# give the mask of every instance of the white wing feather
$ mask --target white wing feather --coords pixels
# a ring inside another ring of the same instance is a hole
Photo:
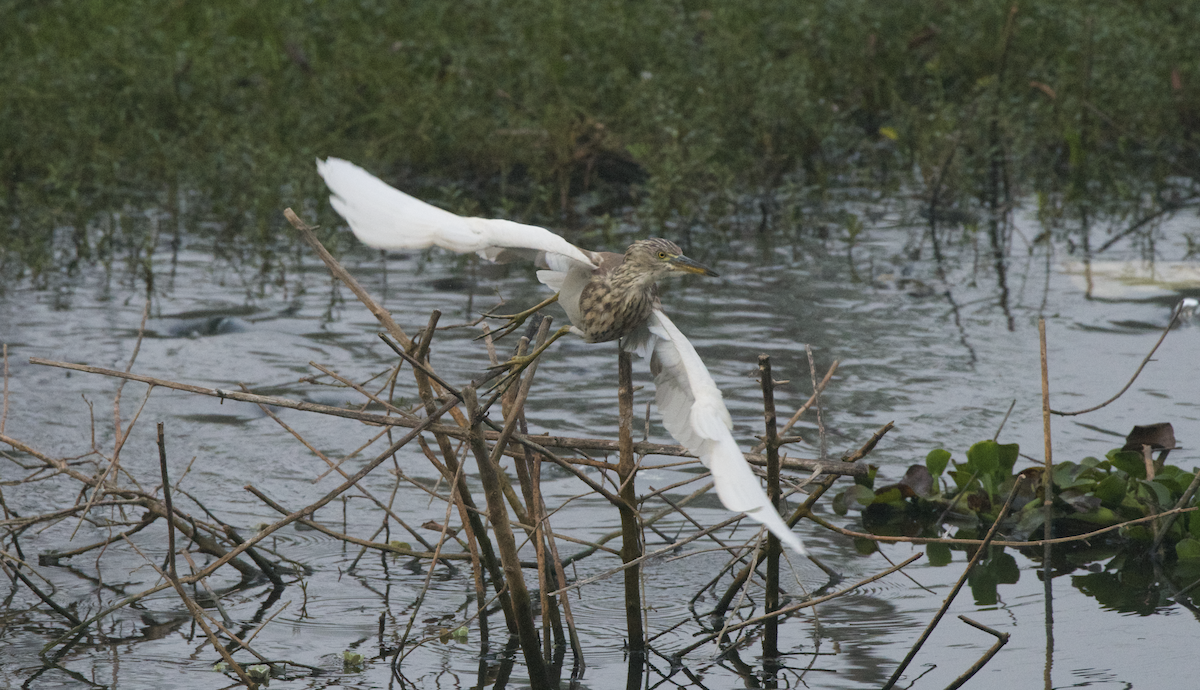
[[[565,291],[562,304],[574,322],[577,318],[567,292],[591,275],[597,259],[544,228],[499,219],[465,218],[426,203],[395,189],[353,163],[338,158],[317,161],[317,169],[332,192],[331,203],[363,244],[380,249],[418,249],[436,246],[460,253],[475,252],[491,260],[504,250],[542,251],[547,270],[538,271],[539,280],[553,289]],[[732,424],[719,390],[690,343],[660,310],[653,311],[647,334],[631,347],[644,357],[651,353],[659,408],[666,430],[710,469],[722,504],[733,512],[742,512],[765,525],[787,546],[804,555],[805,548],[776,512],[731,435]]]
[[[547,261],[554,272],[566,272],[573,261],[594,267],[592,259],[587,253],[546,229],[506,220],[462,217],[419,200],[394,188],[352,163],[341,159],[330,158],[324,161],[317,159],[317,168],[332,193],[330,200],[335,210],[345,219],[356,236],[366,245],[382,249],[418,249],[437,246],[459,253],[476,252],[490,260],[502,249],[522,249],[547,252]]]
[[[653,352],[651,367],[655,375],[656,401],[667,431],[711,470],[719,499],[728,510],[745,513],[768,528],[784,544],[800,554],[806,554],[805,546],[787,526],[770,502],[757,477],[751,470],[731,434],[732,424],[721,393],[691,344],[661,310],[654,310],[649,323]]]

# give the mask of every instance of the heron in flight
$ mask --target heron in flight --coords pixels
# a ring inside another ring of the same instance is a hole
[[[474,252],[493,262],[527,258],[539,265],[538,280],[558,293],[533,310],[557,300],[573,325],[556,333],[574,332],[589,342],[619,341],[620,348],[650,357],[658,408],[667,431],[711,471],[719,499],[729,511],[744,513],[764,526],[796,553],[805,554],[805,547],[777,513],[732,436],[732,422],[719,390],[694,348],[661,309],[656,280],[672,274],[687,273],[715,276],[715,272],[683,255],[679,247],[668,240],[656,238],[636,241],[622,254],[582,250],[546,229],[506,220],[462,217],[411,197],[344,159],[317,160],[317,169],[331,191],[330,202],[362,243],[378,249],[409,250],[437,246],[458,253]]]

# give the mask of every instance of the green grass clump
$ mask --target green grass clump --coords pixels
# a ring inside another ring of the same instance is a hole
[[[316,156],[341,155],[457,210],[546,219],[574,209],[581,194],[598,190],[597,213],[633,203],[650,232],[727,213],[740,194],[867,184],[889,191],[908,184],[941,201],[997,209],[1016,196],[1037,192],[1060,215],[1085,199],[1105,201],[1092,213],[1117,212],[1121,202],[1143,201],[1197,175],[1200,118],[1200,5],[1191,2],[1101,3],[1065,0],[1020,5],[983,0],[887,3],[873,0],[631,3],[608,0],[504,2],[219,2],[0,1],[0,215],[0,262],[43,269],[92,257],[124,235],[112,228],[112,214],[151,208],[219,220],[222,234],[255,244],[270,244],[282,206],[304,207],[323,192],[311,163]]]

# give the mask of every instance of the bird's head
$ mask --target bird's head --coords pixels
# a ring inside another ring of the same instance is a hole
[[[683,255],[682,250],[673,242],[658,237],[634,242],[625,252],[625,263],[649,276],[657,277],[676,272],[697,274],[712,277],[719,275],[707,267]]]

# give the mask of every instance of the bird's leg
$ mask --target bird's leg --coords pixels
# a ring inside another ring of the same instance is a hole
[[[552,297],[548,298],[540,303],[529,309],[513,314],[506,315],[489,312],[482,314],[487,318],[507,319],[510,322],[501,329],[491,334],[494,341],[497,340],[516,330],[523,325],[528,318],[542,309],[558,301],[559,297],[559,293],[555,293]],[[487,334],[476,337],[476,339],[484,338]]]
[[[507,368],[511,370],[493,386],[490,390],[498,390],[506,387],[518,379],[522,372],[527,368],[554,342],[571,331],[572,326],[564,326],[559,329],[542,344],[529,354],[513,357],[507,361],[488,368],[493,369]]]

